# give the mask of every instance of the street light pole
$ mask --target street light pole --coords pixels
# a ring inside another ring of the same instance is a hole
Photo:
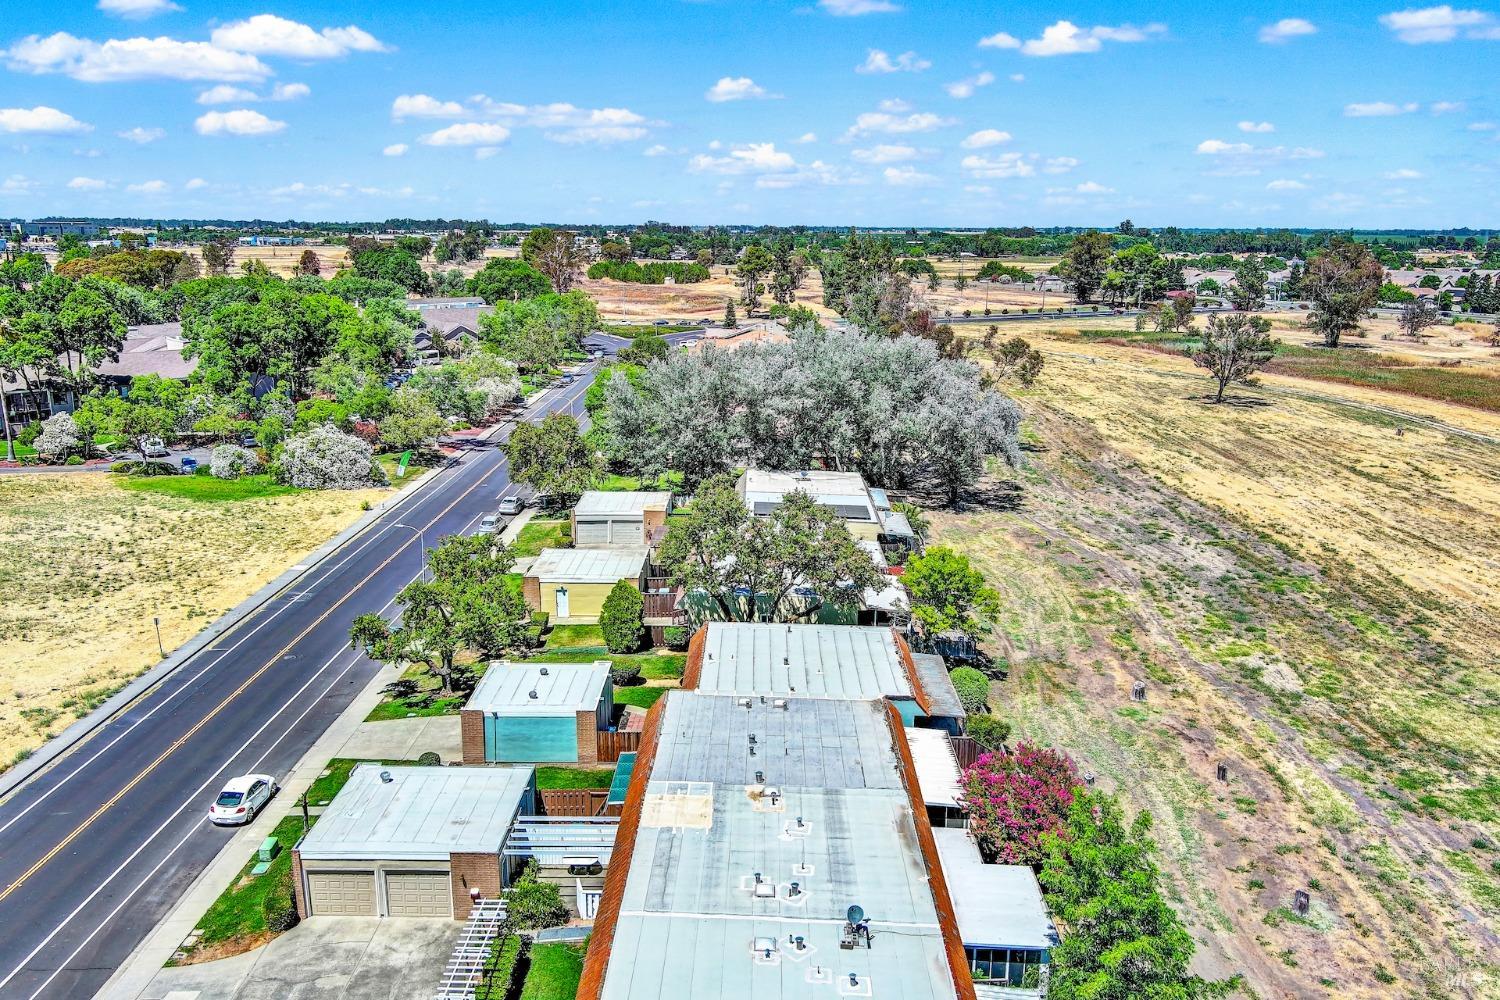
[[[425,542],[425,533],[423,528],[414,526],[401,522],[395,522],[393,526],[411,530],[417,535],[421,549],[421,555],[423,562],[422,574],[424,581],[430,582],[425,553],[427,549]]]
[[[160,628],[160,621],[159,617],[153,617],[153,622],[158,642],[159,652],[162,658],[165,658],[164,646],[162,640]]]

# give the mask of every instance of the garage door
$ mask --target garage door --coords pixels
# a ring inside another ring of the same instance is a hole
[[[333,871],[329,872],[309,872],[307,876],[312,913],[316,915],[353,915],[374,916],[376,912],[374,872]]]
[[[386,874],[388,916],[427,917],[452,917],[452,905],[449,873],[391,872]]]
[[[584,547],[592,545],[601,546],[610,544],[610,525],[608,521],[602,520],[589,521],[579,520],[577,524],[577,536],[575,540],[575,546]]]
[[[643,522],[618,520],[613,522],[612,529],[611,543],[618,546],[623,545],[639,546],[643,544]]]

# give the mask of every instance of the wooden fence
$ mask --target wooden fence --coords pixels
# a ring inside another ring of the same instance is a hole
[[[596,733],[596,756],[600,763],[617,762],[621,753],[638,751],[642,734],[638,731],[630,732],[613,732],[601,731]]]
[[[964,736],[950,736],[950,744],[960,768],[966,769],[973,765],[979,755],[983,752],[979,745],[972,737]]]
[[[543,814],[550,816],[596,816],[602,814],[608,795],[608,789],[541,789],[540,794]]]

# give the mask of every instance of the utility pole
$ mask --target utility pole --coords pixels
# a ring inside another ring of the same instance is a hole
[[[3,378],[0,378],[0,418],[3,422],[6,445],[6,461],[15,461],[14,445],[8,411],[9,410],[8,397],[4,389]]]

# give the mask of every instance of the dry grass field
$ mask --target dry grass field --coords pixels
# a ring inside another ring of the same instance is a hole
[[[1023,736],[1063,747],[1134,807],[1151,810],[1179,908],[1199,941],[1201,969],[1219,976],[1241,971],[1258,997],[1494,997],[1500,994],[1500,569],[1500,414],[1350,386],[1271,376],[1262,389],[1236,389],[1234,405],[1207,405],[1205,378],[1183,359],[1091,340],[1070,328],[1047,335],[1029,327],[1026,335],[1049,355],[1038,387],[1019,394],[1029,417],[1027,467],[990,483],[974,508],[934,515],[934,538],[971,554],[1003,593],[1006,612],[991,645],[1011,670],[994,688],[992,704]],[[1305,918],[1289,908],[1297,889],[1309,890],[1313,906]],[[1144,704],[1130,698],[1136,680],[1148,685]]]
[[[0,477],[0,736],[0,770],[84,714],[159,660],[152,617],[160,617],[164,648],[172,650],[359,517],[363,501],[377,502],[387,490],[314,493],[213,502],[124,489],[107,473],[13,474]]]

